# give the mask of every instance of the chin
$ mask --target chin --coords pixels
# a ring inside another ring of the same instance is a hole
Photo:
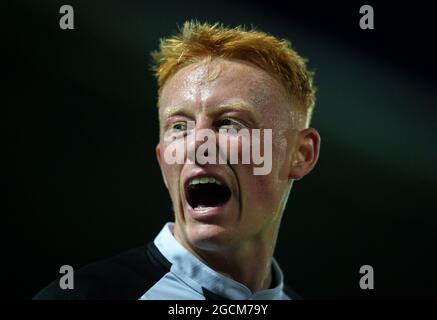
[[[195,223],[187,228],[187,235],[188,239],[192,246],[198,249],[205,250],[215,250],[219,249],[222,250],[233,245],[237,239],[236,239],[238,235],[233,227],[229,226],[225,226],[214,224],[199,223]]]

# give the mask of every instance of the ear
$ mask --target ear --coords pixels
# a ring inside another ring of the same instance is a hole
[[[161,151],[161,145],[159,142],[155,149],[157,159],[161,170],[161,175],[162,173],[163,180],[168,190],[168,184],[165,175],[164,165],[162,156]]]
[[[307,128],[297,133],[296,145],[295,147],[289,174],[289,179],[293,179],[298,180],[302,178],[310,172],[314,167],[318,159],[321,139],[319,133],[315,129],[311,128]]]

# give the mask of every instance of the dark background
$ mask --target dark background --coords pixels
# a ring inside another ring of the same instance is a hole
[[[305,298],[428,298],[437,296],[437,262],[435,249],[437,225],[435,200],[437,183],[436,122],[436,11],[420,0],[404,4],[397,2],[364,1],[317,3],[311,1],[263,2],[224,1],[153,1],[34,1],[10,3],[4,12],[3,63],[5,67],[1,124],[4,131],[2,177],[5,199],[2,203],[2,297],[28,299],[58,276],[60,265],[69,264],[75,268],[148,242],[172,216],[170,200],[161,178],[154,151],[158,138],[158,120],[156,106],[156,85],[149,68],[149,51],[157,49],[159,38],[173,34],[185,19],[251,25],[291,41],[299,53],[308,58],[310,68],[316,71],[318,98],[312,124],[322,135],[321,153],[318,165],[310,175],[295,184],[284,217],[276,254],[290,285]],[[71,4],[75,11],[75,31],[59,29],[59,7],[64,4]],[[359,286],[359,267],[366,264],[373,265],[375,273],[375,289],[363,291]],[[372,4],[375,12],[375,30],[361,30],[359,9],[362,4]]]

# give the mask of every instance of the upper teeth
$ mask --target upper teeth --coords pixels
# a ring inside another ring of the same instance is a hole
[[[214,178],[212,177],[202,177],[200,178],[196,178],[192,179],[189,183],[189,185],[195,185],[200,183],[201,184],[211,183],[215,183],[219,185],[222,185],[222,183]]]

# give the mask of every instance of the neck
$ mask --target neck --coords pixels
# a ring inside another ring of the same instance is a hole
[[[197,248],[189,244],[184,237],[180,236],[178,228],[175,229],[175,237],[182,245],[203,262],[215,271],[243,284],[249,288],[253,292],[264,290],[270,288],[272,283],[272,277],[271,266],[278,230],[278,225],[270,230],[266,230],[261,234],[237,246],[229,247],[218,246],[213,250],[206,250]]]

